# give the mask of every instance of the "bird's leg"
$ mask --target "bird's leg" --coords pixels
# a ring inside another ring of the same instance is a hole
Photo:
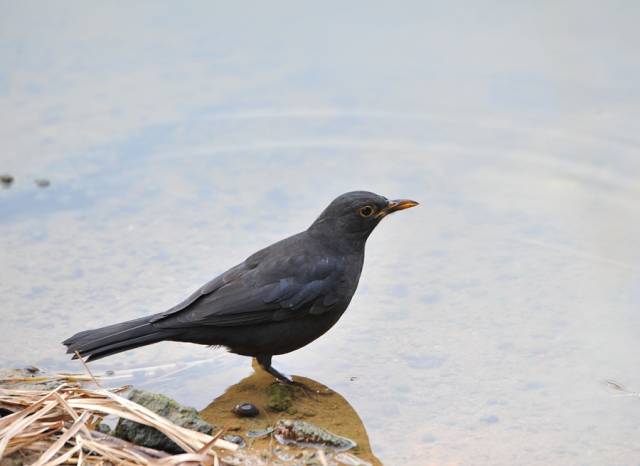
[[[262,368],[281,382],[288,384],[295,384],[295,382],[289,377],[276,370],[271,364],[272,356],[270,355],[261,355],[256,357],[257,362]]]
[[[271,365],[272,355],[262,355],[256,357],[258,364],[266,371],[270,374],[274,376],[277,380],[288,385],[295,386],[301,388],[305,395],[311,397],[317,395],[317,391],[313,390],[303,383],[298,381],[295,381],[291,378],[285,375],[278,371]]]

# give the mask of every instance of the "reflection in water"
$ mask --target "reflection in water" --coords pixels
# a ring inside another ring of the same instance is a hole
[[[291,389],[274,381],[273,377],[261,369],[253,360],[254,373],[231,386],[225,392],[210,403],[200,414],[207,421],[218,426],[225,426],[234,434],[239,434],[249,441],[250,448],[257,452],[265,450],[270,451],[272,447],[271,437],[255,438],[251,441],[246,432],[262,431],[275,425],[280,419],[297,419],[307,421],[336,434],[352,439],[358,445],[349,452],[374,465],[382,464],[372,451],[367,432],[360,417],[348,401],[338,393],[314,380],[302,377],[295,377],[296,381],[302,383],[317,394],[308,393],[298,387]],[[258,417],[248,418],[237,417],[233,412],[234,407],[242,403],[252,403],[260,409]],[[277,395],[282,388],[292,395],[291,400],[283,404],[281,395]],[[281,411],[273,411],[274,406]]]

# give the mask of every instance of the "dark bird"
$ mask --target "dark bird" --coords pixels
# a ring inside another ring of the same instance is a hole
[[[391,200],[371,192],[355,191],[338,196],[320,215],[307,230],[275,243],[255,253],[239,264],[205,284],[185,300],[167,311],[97,329],[80,332],[64,341],[68,353],[76,353],[90,361],[135,348],[166,340],[226,347],[230,352],[256,358],[261,367],[283,382],[292,383],[291,379],[274,369],[271,364],[272,356],[291,352],[304,346],[321,336],[335,324],[347,308],[357,287],[363,264],[366,239],[382,219],[391,213],[419,205],[413,200]]]

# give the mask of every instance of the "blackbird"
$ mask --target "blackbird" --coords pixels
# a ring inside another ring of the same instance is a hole
[[[78,354],[89,361],[160,341],[174,341],[226,347],[232,353],[255,357],[260,366],[282,382],[293,383],[291,379],[271,366],[272,356],[287,353],[303,347],[328,331],[339,319],[350,303],[358,284],[363,264],[366,239],[382,219],[390,213],[416,206],[417,202],[410,200],[391,200],[371,192],[353,191],[339,196],[326,208],[307,230],[277,242],[253,254],[243,262],[206,283],[182,302],[164,312],[76,334],[63,342],[69,353]]]

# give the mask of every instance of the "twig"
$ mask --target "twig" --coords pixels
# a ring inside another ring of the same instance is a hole
[[[86,370],[90,376],[91,378],[98,388],[102,388],[95,377],[94,376],[86,363],[78,351],[74,351],[77,357],[83,365]]]

